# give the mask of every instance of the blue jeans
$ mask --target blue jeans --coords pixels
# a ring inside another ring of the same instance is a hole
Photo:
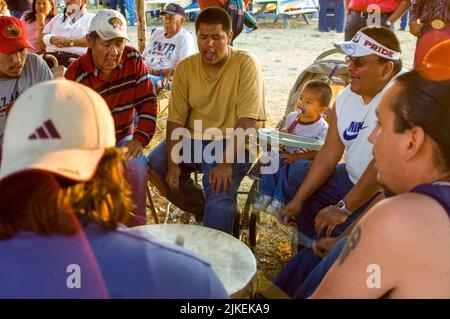
[[[129,17],[129,23],[133,25],[134,25],[136,21],[135,18],[135,0],[125,0],[126,9],[128,13]]]
[[[148,182],[148,158],[142,154],[141,156],[130,159],[125,162],[129,183],[131,184],[132,190],[133,202],[135,206],[134,215],[135,220],[127,226],[144,225],[147,223],[146,216],[146,194]],[[128,135],[116,143],[116,147],[121,147],[126,141],[130,141],[133,137],[132,135]]]
[[[289,175],[305,167],[309,167],[312,161],[309,159],[299,159],[292,163],[287,165],[283,163],[282,159],[280,158],[279,154],[275,154],[277,155],[273,155],[273,160],[279,160],[279,169],[277,173],[271,174],[261,174],[260,187],[260,194],[267,195],[284,203],[287,203],[289,199],[285,193],[285,184],[288,179]]]
[[[404,14],[401,19],[400,25],[400,29],[404,31],[409,23],[409,18],[410,12],[412,5],[413,4],[411,4],[407,11]]]
[[[125,5],[124,0],[111,0],[110,3],[110,8],[114,10],[118,9],[117,8],[117,5],[119,5],[119,8],[121,13],[124,17],[126,20]]]
[[[192,142],[190,149],[190,154],[183,154],[188,161],[184,161],[180,164],[181,172],[179,183],[179,191],[172,191],[166,181],[168,170],[167,150],[166,141],[164,140],[153,150],[149,156],[149,177],[152,182],[167,199],[182,210],[195,214],[197,216],[204,214],[204,226],[220,230],[232,234],[234,220],[237,208],[237,191],[241,182],[250,167],[248,160],[244,163],[234,163],[232,168],[233,172],[231,189],[227,192],[216,193],[212,192],[208,174],[217,164],[217,159],[210,164],[204,159],[203,152],[206,146],[211,147],[210,143],[218,143],[219,147],[224,147],[224,141],[215,142],[198,140]],[[194,183],[191,177],[191,172],[198,172],[203,174],[202,182],[203,189]],[[186,146],[191,140],[185,139]]]
[[[273,283],[291,297],[298,299],[304,299],[309,297],[317,288],[328,271],[337,259],[339,256],[346,242],[347,237],[342,237],[335,245],[324,258],[322,258],[314,254],[311,248],[304,249],[297,253],[273,280]]]
[[[153,87],[155,95],[156,94],[158,94],[158,90],[161,89],[161,86],[158,87],[158,81],[161,81],[162,84],[164,80],[164,76],[161,76],[149,75],[149,79],[151,80]]]
[[[334,205],[346,195],[355,185],[350,180],[344,164],[338,164],[335,171],[325,183],[304,203],[300,214],[294,217],[299,226],[299,230],[308,237],[312,239],[320,237],[320,234],[316,234],[314,224],[314,219],[320,211],[327,206]],[[293,198],[307,174],[309,167],[297,167],[295,172],[294,170],[289,174],[288,181],[285,185],[285,191],[289,200]],[[350,217],[342,224],[335,227],[332,236],[334,237],[340,235],[353,221],[359,217],[370,204],[376,195],[375,195],[358,209],[354,211]]]

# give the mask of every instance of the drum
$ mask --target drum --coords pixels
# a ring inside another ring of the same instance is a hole
[[[159,240],[179,245],[195,253],[210,263],[213,269],[220,279],[229,295],[233,298],[251,298],[256,290],[256,260],[251,250],[244,243],[232,236],[224,232],[202,226],[182,224],[154,224],[135,227],[133,228],[146,236],[151,236]]]

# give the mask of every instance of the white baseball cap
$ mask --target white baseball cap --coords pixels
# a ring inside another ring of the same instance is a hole
[[[89,33],[94,31],[99,35],[101,39],[106,41],[111,40],[117,38],[124,38],[129,41],[128,36],[126,32],[126,21],[122,14],[116,10],[108,9],[100,9],[93,18],[89,27]]]
[[[77,181],[89,181],[95,173],[99,162],[103,155],[106,148],[115,147],[115,136],[114,123],[109,109],[106,103],[100,95],[88,87],[69,80],[59,79],[38,84],[25,91],[13,105],[7,119],[4,136],[2,160],[0,168],[0,180],[26,170],[43,170]]]
[[[351,41],[336,43],[335,46],[337,49],[346,55],[353,57],[359,57],[374,54],[389,60],[399,60],[401,56],[401,53],[390,49],[379,43],[370,37],[363,33],[364,32],[359,31],[355,35]]]

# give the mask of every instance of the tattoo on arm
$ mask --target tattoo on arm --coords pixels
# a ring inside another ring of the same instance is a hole
[[[347,258],[351,251],[352,250],[356,248],[360,240],[361,234],[361,230],[360,225],[357,225],[350,236],[347,240],[341,253],[338,260],[338,265],[341,265]]]

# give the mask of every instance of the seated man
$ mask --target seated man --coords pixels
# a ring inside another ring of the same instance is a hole
[[[143,150],[150,142],[155,130],[156,112],[156,100],[151,82],[148,78],[147,69],[139,52],[131,46],[126,46],[125,42],[129,39],[126,33],[126,23],[124,17],[117,11],[110,9],[103,9],[98,11],[90,26],[88,38],[89,44],[88,52],[70,65],[65,75],[69,79],[83,84],[90,87],[96,91],[105,99],[113,115],[116,131],[117,146],[127,147],[126,158],[131,160],[127,164],[129,177],[132,184],[134,200],[136,205],[136,224],[146,224],[146,210],[147,168],[147,158],[143,156]],[[137,111],[138,117],[137,129],[134,126],[133,117]]]
[[[378,173],[377,180],[393,193],[398,195],[383,201],[373,207],[355,228],[344,246],[338,259],[327,273],[312,297],[319,298],[450,298],[450,139],[448,133],[448,121],[450,114],[448,103],[450,96],[450,76],[448,59],[449,45],[440,52],[447,57],[446,66],[431,66],[430,70],[413,71],[399,76],[385,95],[377,108],[378,122],[369,138],[374,145],[374,156]],[[447,80],[439,81],[428,80],[428,75],[435,73],[447,72]]]
[[[169,3],[161,13],[163,16],[163,22],[164,26],[154,29],[151,34],[149,41],[149,45],[145,48],[142,54],[144,58],[154,87],[156,91],[162,87],[162,83],[165,78],[169,77],[175,68],[176,64],[182,59],[195,53],[196,51],[194,39],[190,32],[184,29],[183,26],[185,19],[185,12],[184,8],[177,4]]]
[[[329,130],[324,144],[309,168],[300,168],[289,176],[285,191],[288,198],[292,198],[281,213],[281,217],[286,221],[294,217],[302,233],[311,238],[341,234],[366,208],[379,191],[379,186],[376,180],[376,171],[372,159],[372,148],[366,139],[377,120],[375,109],[384,93],[402,66],[399,41],[393,32],[383,27],[366,27],[356,34],[352,41],[341,43],[336,46],[347,55],[350,84],[338,96],[331,114]],[[346,163],[339,163],[345,151]]]
[[[16,18],[4,16],[0,18],[0,147],[3,139],[3,133],[8,112],[15,100],[28,88],[38,83],[48,80],[52,80],[53,76],[49,68],[43,59],[34,54],[27,53],[27,48],[33,48],[27,38],[23,22]]]
[[[232,234],[233,224],[237,207],[237,190],[250,165],[245,146],[245,141],[237,138],[240,132],[255,127],[258,120],[265,120],[263,85],[260,67],[254,56],[245,51],[233,48],[229,45],[232,37],[230,16],[223,9],[216,7],[210,7],[201,12],[196,21],[196,30],[199,53],[180,61],[175,72],[168,116],[166,139],[153,150],[149,157],[149,178],[169,200],[181,209],[200,216],[204,213],[204,225]],[[203,173],[203,190],[196,187],[189,175],[195,170]]]
[[[131,205],[130,190],[123,174],[121,150],[115,147],[114,121],[103,98],[88,87],[67,80],[56,80],[39,84],[23,93],[12,109],[6,125],[4,147],[4,158],[0,170],[0,298],[176,298],[180,299],[213,298],[228,298],[225,289],[209,264],[181,247],[148,238],[119,224],[129,215]],[[40,134],[46,131],[50,136],[45,138]]]

